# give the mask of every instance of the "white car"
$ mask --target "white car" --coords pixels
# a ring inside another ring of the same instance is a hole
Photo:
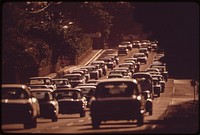
[[[133,57],[136,58],[137,58],[138,62],[143,63],[145,63],[146,65],[147,61],[147,56],[143,53],[135,53]]]

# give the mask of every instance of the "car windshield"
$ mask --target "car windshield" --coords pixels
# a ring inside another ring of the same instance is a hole
[[[45,98],[48,98],[48,100],[53,100],[53,96],[51,92],[41,91],[31,91],[32,95],[38,99],[38,101],[45,100]]]
[[[81,78],[81,76],[71,75],[73,76],[65,76],[65,78],[67,78],[69,80],[80,80]]]
[[[30,79],[30,84],[33,85],[39,85],[50,84],[52,82],[48,79]]]
[[[67,81],[65,80],[54,80],[53,83],[57,85],[66,85],[67,83]]]
[[[97,86],[96,93],[96,97],[104,98],[109,97],[130,97],[134,94],[138,94],[138,90],[137,86],[132,83],[128,82],[109,82],[105,83],[102,83]]]
[[[26,91],[20,88],[2,88],[1,92],[2,96],[2,99],[27,99],[28,98],[28,94],[25,92]]]
[[[57,100],[62,99],[69,99],[78,98],[76,99],[81,98],[81,96],[80,92],[76,91],[57,91],[55,95],[55,97]]]

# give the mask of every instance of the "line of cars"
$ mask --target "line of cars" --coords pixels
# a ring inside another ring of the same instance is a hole
[[[164,92],[165,84],[164,76],[167,77],[167,72],[166,70],[162,72],[160,68],[155,68],[157,74],[152,73],[150,68],[156,64],[154,63],[145,71],[137,71],[135,70],[137,66],[136,64],[137,62],[139,66],[143,61],[146,64],[145,60],[138,62],[138,57],[132,57],[136,59],[126,58],[123,63],[120,64],[116,67],[111,70],[106,79],[99,80],[94,94],[89,103],[90,109],[90,114],[93,128],[99,128],[102,122],[113,120],[136,120],[137,125],[139,126],[143,125],[144,121],[144,113],[149,113],[149,115],[153,115],[153,104],[152,99],[153,101],[155,94],[159,97],[161,92]],[[155,66],[162,66],[157,64]],[[159,89],[157,87],[159,83]],[[122,46],[120,44],[119,48]],[[139,52],[144,54],[144,52]]]
[[[89,108],[93,128],[99,128],[102,121],[115,120],[137,120],[138,126],[142,125],[144,120],[143,114],[147,112],[151,115],[153,114],[153,106],[152,101],[156,92],[156,85],[153,84],[154,78],[158,78],[160,84],[162,80],[159,79],[168,73],[166,71],[161,73],[161,69],[157,69],[153,71],[149,69],[143,73],[148,74],[149,78],[143,76],[137,78],[137,74],[141,73],[139,69],[141,63],[137,61],[139,58],[126,58],[123,63],[119,64],[119,58],[117,54],[113,53],[109,53],[103,57],[91,62],[89,65],[80,67],[64,74],[62,77],[53,79],[48,77],[31,77],[29,84],[25,85],[16,84],[2,85],[3,96],[2,97],[3,108],[2,119],[4,116],[4,122],[24,123],[24,128],[35,128],[37,125],[37,118],[40,117],[47,118],[54,122],[58,120],[58,114],[68,114],[79,113],[80,117],[84,117],[86,112],[86,108]],[[14,114],[10,113],[17,108],[21,108],[20,113]],[[158,64],[158,58],[151,66],[162,66]],[[109,68],[111,70],[108,76],[106,73]],[[107,76],[107,79],[99,79],[104,76]],[[27,94],[21,94],[23,90]],[[152,73],[154,72],[160,72],[160,74]],[[150,81],[150,83],[143,83],[146,81]],[[16,118],[17,120],[11,121]]]

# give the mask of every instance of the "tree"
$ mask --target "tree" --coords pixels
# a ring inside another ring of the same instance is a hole
[[[3,78],[3,82],[8,83],[20,82],[24,82],[29,76],[37,75],[37,72],[40,66],[40,61],[44,58],[49,56],[50,55],[48,46],[47,45],[43,40],[37,38],[33,39],[32,35],[29,32],[27,28],[30,25],[25,25],[30,23],[30,22],[27,18],[27,16],[22,10],[19,5],[21,4],[19,3],[12,2],[8,2],[3,4],[3,37],[2,58]],[[37,49],[40,48],[42,49]]]

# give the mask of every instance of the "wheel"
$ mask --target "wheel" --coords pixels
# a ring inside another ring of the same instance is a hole
[[[83,111],[80,113],[80,117],[85,117],[85,111]]]
[[[144,119],[143,114],[139,114],[137,121],[137,125],[140,126],[142,126],[144,123]]]
[[[159,97],[160,97],[160,92],[156,95]]]
[[[151,109],[149,112],[150,117],[151,116],[153,112],[152,111]]]
[[[54,122],[58,121],[58,116],[56,115],[54,116],[53,116],[52,120],[51,118],[52,122]]]
[[[101,121],[96,119],[92,118],[92,127],[95,129],[99,128],[99,127],[101,123]]]
[[[25,129],[36,128],[37,126],[37,119],[35,117],[34,119],[24,123],[24,127]]]

